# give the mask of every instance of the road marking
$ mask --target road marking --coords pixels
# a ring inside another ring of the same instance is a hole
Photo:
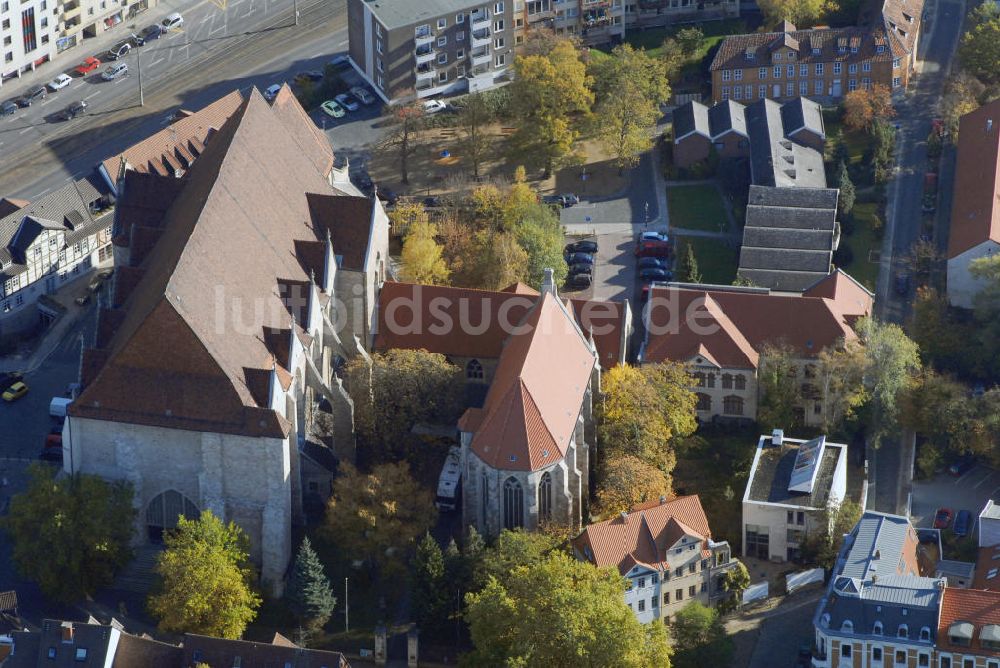
[[[979,488],[982,484],[986,482],[993,476],[993,472],[991,471],[988,475],[979,482],[974,485],[974,488]]]
[[[50,102],[55,101],[55,97],[49,97],[44,100],[46,101],[41,102],[39,106],[43,106],[50,103]]]
[[[324,52],[318,52],[314,54],[310,56],[309,55],[309,59],[314,59],[319,57],[325,55]]]
[[[18,132],[19,135],[22,135],[30,131],[33,128],[28,127]]]
[[[345,39],[341,41],[335,46],[339,47],[348,44],[348,39]]]
[[[223,25],[216,29],[212,30],[209,31],[209,36],[211,36],[218,32],[223,31],[226,29],[226,25],[224,23]]]
[[[953,484],[957,485],[964,481],[976,471],[972,470],[955,480]]]
[[[149,65],[150,67],[154,66],[158,64],[164,60],[164,57],[161,57],[156,60],[151,62]]]
[[[82,99],[86,100],[90,99],[100,94],[103,91],[98,90]]]

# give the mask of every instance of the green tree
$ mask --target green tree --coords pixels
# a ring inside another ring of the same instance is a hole
[[[773,25],[787,19],[800,28],[805,28],[814,25],[830,13],[837,11],[838,7],[837,3],[832,0],[759,0],[758,5],[764,17],[764,24]]]
[[[695,600],[680,610],[671,624],[671,633],[674,645],[673,665],[677,668],[704,668],[710,666],[729,666],[734,652],[732,641],[727,635],[717,610],[705,606]]]
[[[515,227],[517,240],[526,255],[527,263],[527,272],[523,279],[528,284],[534,286],[541,285],[546,267],[553,269],[555,281],[561,282],[569,271],[562,254],[564,236],[557,217],[548,206],[535,202],[525,211]]]
[[[413,616],[422,634],[430,638],[440,639],[446,626],[448,614],[448,601],[447,592],[449,583],[446,578],[445,562],[441,549],[437,542],[429,533],[425,533],[424,538],[418,543],[412,565],[410,594]]]
[[[993,255],[973,260],[969,267],[971,275],[981,281],[980,289],[973,299],[973,310],[976,325],[975,338],[980,347],[976,354],[984,375],[992,375],[1000,372],[1000,348],[996,343],[1000,334],[1000,255]]]
[[[897,422],[897,398],[921,368],[918,346],[910,340],[899,326],[891,323],[880,323],[869,316],[858,321],[855,328],[865,347],[867,366],[865,377],[865,386],[874,404],[875,414],[874,424],[876,440]]]
[[[677,275],[678,281],[688,283],[699,284],[702,280],[693,246],[690,242],[685,242],[684,249],[681,253],[680,258]]]
[[[348,363],[345,371],[349,392],[353,402],[356,429],[368,442],[376,459],[398,459],[405,456],[410,443],[407,437],[415,424],[422,422],[451,424],[457,419],[462,408],[462,392],[464,376],[462,369],[448,362],[443,355],[417,350],[392,349],[382,353],[374,353],[368,360],[358,356]],[[393,313],[385,313],[386,320],[393,320]]]
[[[480,175],[480,167],[490,153],[492,146],[492,139],[486,130],[489,123],[493,120],[490,108],[482,93],[475,93],[466,97],[458,115],[458,123],[463,133],[463,137],[460,143],[460,150],[472,168],[472,175],[474,179],[478,179]]]
[[[434,523],[436,516],[432,494],[413,478],[405,462],[376,465],[370,473],[362,473],[346,462],[341,464],[341,473],[334,483],[333,493],[328,502],[325,523],[325,528],[330,539],[349,559],[367,562],[373,569],[400,566],[399,554],[409,549],[420,535],[426,532]]]
[[[664,65],[668,81],[673,82],[679,80],[683,67],[689,61],[689,56],[684,51],[680,43],[674,37],[667,37],[664,41],[660,49],[660,57]]]
[[[0,525],[9,535],[13,544],[13,562],[21,576],[38,584],[45,596],[61,603],[73,603],[93,594],[99,589],[111,583],[115,573],[129,562],[132,556],[130,546],[135,516],[132,487],[126,482],[107,482],[97,476],[78,474],[57,479],[53,467],[33,463],[28,469],[30,480],[25,491],[11,497],[8,516],[0,519]]]
[[[312,547],[308,537],[304,537],[300,545],[289,580],[286,594],[292,609],[300,621],[311,631],[319,630],[327,623],[336,605],[336,599],[318,556]]]
[[[872,153],[875,181],[879,183],[885,183],[891,175],[892,167],[894,163],[895,142],[896,132],[894,126],[882,119],[876,119],[871,126],[871,133],[874,140],[874,148]],[[875,229],[875,219],[873,215],[872,226]]]
[[[517,130],[511,138],[514,154],[521,157],[526,165],[543,168],[547,177],[555,167],[566,162],[572,155],[574,145],[579,135],[579,121],[586,118],[590,111],[594,96],[590,88],[591,81],[575,47],[569,40],[557,39],[548,54],[517,56],[514,61],[514,80],[511,86],[513,116],[517,119]]]
[[[415,221],[409,227],[403,245],[401,255],[401,272],[403,280],[408,282],[433,285],[446,284],[449,274],[449,270],[442,255],[443,251],[442,247],[436,240],[437,226],[427,221]]]
[[[1000,80],[1000,11],[996,2],[988,0],[970,14],[971,29],[964,35],[959,47],[958,54],[963,67],[969,72],[984,82],[995,83]]]
[[[844,99],[843,105],[844,109],[843,119],[846,127],[857,130],[871,130],[875,121],[880,120],[884,121],[895,116],[895,110],[892,103],[891,91],[886,85],[876,84],[870,88],[862,88],[848,92]]]
[[[626,455],[632,455],[669,475],[675,464],[674,442],[693,433],[696,426],[695,415],[696,397],[690,389],[693,380],[684,366],[674,363],[639,367],[621,366],[612,368],[603,376],[602,383],[605,396],[599,412],[598,433],[605,450],[603,461]]]
[[[232,522],[226,524],[206,509],[198,519],[190,520],[179,516],[176,530],[164,535],[166,549],[159,557],[155,569],[162,581],[158,592],[148,598],[149,612],[158,619],[160,631],[176,633],[194,633],[231,639],[240,638],[247,625],[255,618],[262,600],[252,587],[254,573],[248,558],[249,542],[243,530]]]
[[[801,555],[805,561],[826,569],[833,567],[843,542],[843,536],[851,531],[861,517],[862,511],[860,505],[849,499],[845,499],[839,505],[829,504],[819,515],[816,520],[816,528],[809,531],[801,545]]]
[[[796,369],[793,349],[781,342],[773,342],[765,345],[760,352],[760,362],[758,372],[758,390],[760,398],[757,413],[758,423],[766,430],[777,428],[789,430],[799,426],[800,421],[795,408],[801,405],[799,388],[796,379]]]
[[[946,83],[944,93],[939,103],[938,112],[951,136],[952,142],[957,144],[959,128],[959,118],[979,107],[979,98],[984,94],[986,89],[983,83],[969,72],[959,71],[950,75]]]
[[[817,364],[812,366],[816,371],[815,383],[822,406],[823,426],[828,432],[842,429],[849,420],[853,419],[869,397],[864,384],[864,378],[868,368],[868,362],[865,350],[856,340],[829,347],[821,351]]]
[[[664,626],[660,624],[642,625],[623,600],[625,580],[611,569],[599,569],[564,554],[554,553],[532,566],[515,568],[503,582],[491,577],[482,591],[467,595],[467,612],[474,649],[463,660],[467,665],[576,667],[581,665],[630,667],[670,667],[670,650]]]
[[[512,572],[520,567],[530,567],[540,562],[552,553],[563,551],[562,537],[553,532],[527,532],[519,529],[512,531],[504,529],[499,535],[493,545],[483,550],[480,562],[474,570],[471,591],[481,590],[491,577],[504,584]],[[472,557],[468,542],[466,552]]]
[[[853,209],[856,197],[856,192],[855,187],[851,179],[845,162],[841,161],[838,168],[837,186],[840,190],[838,203],[840,212],[842,216],[850,215]]]
[[[699,27],[686,27],[679,30],[676,34],[676,39],[685,55],[689,58],[695,55],[700,48],[704,39],[704,33]]]
[[[656,123],[661,116],[660,105],[668,100],[670,95],[666,63],[647,54],[645,50],[635,50],[628,43],[615,46],[610,58],[601,59],[595,69],[595,87],[598,101],[595,114],[597,135],[608,150],[615,155],[620,174],[627,168],[637,164],[642,153],[652,148]],[[700,30],[687,28],[680,32],[694,31],[700,34]]]
[[[723,590],[731,594],[720,606],[724,612],[734,609],[741,601],[743,592],[750,586],[751,580],[747,567],[740,560],[733,560],[734,566],[723,574],[722,585]]]

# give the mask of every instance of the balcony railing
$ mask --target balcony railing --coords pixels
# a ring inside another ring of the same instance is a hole
[[[437,74],[436,68],[430,64],[419,65],[415,70],[416,78],[418,81],[429,78],[431,79],[436,78]]]
[[[414,39],[417,46],[425,45],[433,42],[435,36],[434,33],[430,28],[424,27],[424,30],[416,30]]]
[[[487,65],[491,62],[491,54],[488,48],[484,48],[471,53],[472,66]]]
[[[473,12],[470,16],[471,23],[474,25],[485,23],[489,21],[490,17],[489,13],[486,11],[479,12]]]
[[[473,31],[471,34],[471,40],[473,48],[478,47],[486,46],[490,43],[491,37],[491,33],[489,29],[482,29],[477,31]]]
[[[436,53],[432,46],[428,45],[423,47],[418,47],[415,51],[415,60],[418,65],[430,62],[435,59]]]

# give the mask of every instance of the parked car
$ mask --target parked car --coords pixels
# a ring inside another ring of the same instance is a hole
[[[281,84],[273,84],[267,88],[263,92],[263,97],[269,102],[274,100],[281,89]]]
[[[112,81],[128,75],[129,72],[127,64],[122,62],[113,64],[106,68],[101,74],[101,78],[106,81]]]
[[[950,465],[948,470],[950,475],[957,477],[960,477],[973,468],[975,464],[975,458],[970,455],[964,455]]]
[[[667,234],[655,231],[644,231],[639,236],[637,241],[641,243],[643,241],[656,241],[669,242],[669,238]]]
[[[671,245],[667,242],[659,241],[643,241],[636,245],[634,253],[636,257],[649,257],[668,258],[672,253]]]
[[[901,272],[897,274],[895,281],[895,290],[898,295],[903,296],[908,295],[910,291],[910,275],[906,272]]]
[[[0,373],[0,391],[4,391],[16,383],[23,379],[23,375],[19,372],[7,372],[3,373]]]
[[[107,53],[107,57],[111,60],[116,60],[124,57],[132,50],[132,44],[128,41],[123,41],[112,47]]]
[[[84,59],[82,63],[76,67],[74,71],[78,74],[82,76],[86,75],[96,70],[101,66],[102,62],[101,60],[92,56]]]
[[[3,102],[0,106],[0,116],[12,115],[17,111],[18,105],[13,101],[8,101]]]
[[[39,86],[30,90],[15,101],[19,107],[29,107],[34,101],[43,100],[47,97],[47,89],[43,86]]]
[[[59,113],[57,117],[58,120],[66,121],[71,120],[85,113],[87,108],[87,104],[84,100],[72,103]]]
[[[581,252],[592,254],[596,254],[599,249],[598,242],[585,240],[574,242],[566,245],[564,252],[567,254]]]
[[[139,36],[144,42],[155,40],[163,36],[164,30],[160,24],[152,24],[142,30]]]
[[[2,395],[3,400],[7,402],[12,402],[26,395],[29,390],[27,384],[22,381],[17,381],[7,388]]]
[[[578,264],[574,264],[569,267],[568,275],[571,276],[578,274],[584,274],[593,275],[593,265],[580,263]]]
[[[348,91],[362,103],[366,105],[374,104],[376,101],[375,97],[369,90],[362,86],[354,86]]]
[[[423,102],[423,109],[425,114],[429,115],[441,112],[446,110],[449,108],[447,104],[439,100],[427,100]]]
[[[57,91],[67,86],[72,82],[72,78],[65,73],[61,73],[55,77],[52,81],[47,84],[50,90]]]
[[[294,81],[300,85],[305,82],[315,83],[321,81],[323,78],[323,72],[318,70],[309,70],[311,71],[300,72],[294,77]]]
[[[936,510],[933,523],[933,528],[941,530],[947,529],[951,522],[953,516],[953,512],[951,509],[942,507]]]
[[[347,93],[342,93],[336,96],[335,95],[335,100],[348,111],[352,112],[357,111],[360,107],[359,103],[350,95]]]
[[[660,268],[646,268],[640,270],[640,279],[644,281],[667,281],[672,280],[673,276],[672,272],[668,270]]]
[[[53,427],[50,431],[50,433],[46,435],[43,447],[47,449],[54,448],[62,448],[62,427]]]
[[[321,106],[322,111],[328,115],[335,118],[340,118],[345,116],[346,112],[342,106],[335,100],[329,100],[322,103]]]
[[[567,254],[566,259],[567,264],[571,266],[577,264],[594,264],[594,257],[592,254],[580,252]]]
[[[585,289],[590,287],[592,283],[592,278],[590,274],[580,273],[571,275],[567,279],[566,284],[567,288],[576,289]]]
[[[565,193],[567,194],[550,195],[544,196],[542,199],[543,203],[555,205],[558,205],[564,208],[567,208],[579,203],[579,197],[571,193]]]
[[[164,32],[179,28],[184,24],[184,20],[181,14],[176,12],[170,14],[161,21],[160,25]]]
[[[954,526],[954,532],[956,536],[964,537],[969,533],[971,518],[971,513],[967,510],[960,510],[956,516]]]
[[[655,257],[641,257],[637,263],[637,267],[640,271],[646,269],[661,269],[665,270],[669,269],[669,263],[666,259]]]

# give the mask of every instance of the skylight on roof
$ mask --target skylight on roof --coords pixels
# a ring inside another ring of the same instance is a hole
[[[825,446],[825,435],[799,445],[788,488],[790,492],[812,493],[819,466]]]

